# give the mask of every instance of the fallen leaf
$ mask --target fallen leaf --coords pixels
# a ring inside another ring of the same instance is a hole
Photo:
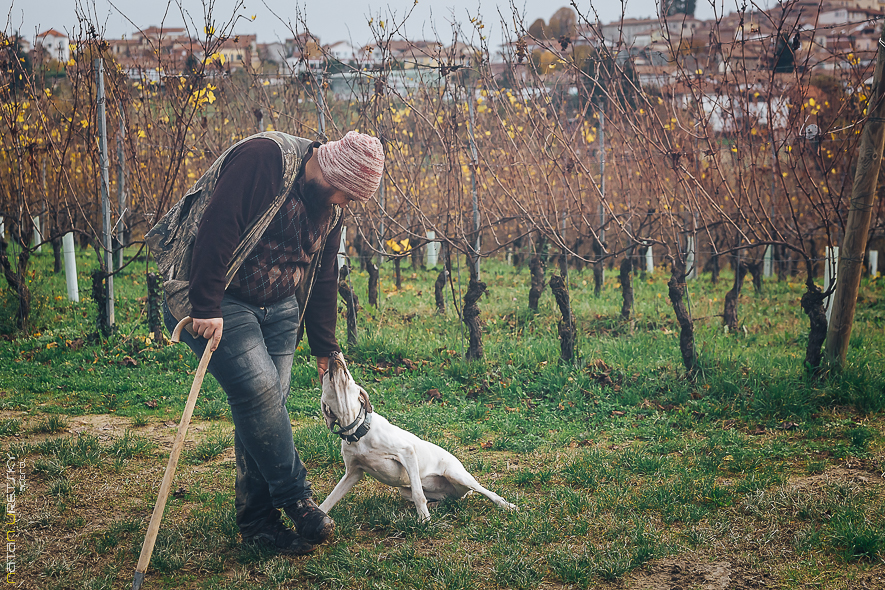
[[[480,446],[484,449],[491,449],[493,445],[494,444],[490,441],[482,442]]]
[[[437,388],[433,388],[428,390],[425,394],[427,397],[429,402],[438,401],[442,401],[442,395]]]
[[[589,366],[598,370],[602,372],[608,372],[611,370],[602,359],[595,359],[589,363]]]
[[[153,409],[158,407],[158,402],[156,399],[152,399],[145,402],[145,405],[149,408]]]

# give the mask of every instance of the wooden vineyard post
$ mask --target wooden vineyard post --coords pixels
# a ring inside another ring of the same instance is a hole
[[[104,314],[99,314],[105,324],[102,331],[109,334],[115,325],[115,316],[113,278],[114,259],[113,252],[111,216],[110,208],[106,120],[105,101],[106,103],[103,68],[103,58],[97,58],[94,65],[97,83],[97,110],[99,157],[99,181],[101,193],[102,233],[103,256],[106,267],[105,300],[106,309]]]
[[[880,166],[885,144],[885,94],[883,75],[885,68],[885,28],[879,41],[877,59],[867,121],[862,131],[849,211],[840,254],[839,269],[833,301],[832,313],[825,345],[825,358],[830,365],[837,368],[844,367],[851,334],[863,264],[864,253],[868,237]]]

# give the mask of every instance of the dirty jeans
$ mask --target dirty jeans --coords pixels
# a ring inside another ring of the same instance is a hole
[[[291,425],[286,406],[299,321],[299,304],[294,296],[264,307],[253,306],[225,294],[222,302],[223,326],[222,338],[210,361],[208,369],[226,393],[235,429],[234,441],[236,461],[236,521],[244,538],[256,534],[270,521],[280,518],[279,508],[311,496],[310,482],[306,480],[306,470],[294,446]],[[200,337],[195,338],[184,329],[180,338],[200,357],[208,341]],[[164,322],[170,334],[177,322],[164,303]]]

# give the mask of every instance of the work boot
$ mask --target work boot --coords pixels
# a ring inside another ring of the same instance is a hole
[[[306,498],[284,507],[285,512],[293,522],[299,534],[308,542],[315,545],[322,543],[330,538],[334,529],[334,521],[323,512],[311,498]]]
[[[266,548],[283,555],[305,555],[315,550],[315,545],[308,542],[300,535],[285,525],[278,519],[274,519],[266,524],[256,533],[247,537],[243,536],[243,544],[250,547],[259,548]]]

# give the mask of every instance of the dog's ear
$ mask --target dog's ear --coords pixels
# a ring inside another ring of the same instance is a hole
[[[370,401],[369,396],[365,389],[358,385],[360,391],[359,396],[362,401],[367,412],[373,412],[373,407]]]
[[[331,430],[334,424],[337,420],[337,417],[335,415],[327,405],[321,402],[321,407],[324,418],[328,429]]]

